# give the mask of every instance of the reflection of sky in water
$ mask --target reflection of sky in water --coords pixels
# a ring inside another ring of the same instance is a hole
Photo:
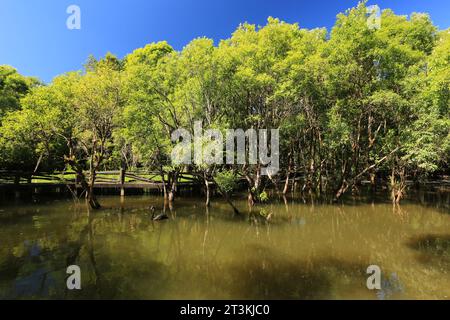
[[[397,274],[396,273],[392,273],[389,277],[383,277],[381,283],[381,287],[382,289],[377,291],[377,296],[379,300],[383,300],[391,298],[395,295],[404,293],[404,289],[402,284],[399,279]]]
[[[40,256],[41,249],[37,243],[30,243],[27,239],[24,243],[25,247],[29,247],[29,256],[32,257],[36,257]]]
[[[40,268],[35,271],[30,275],[26,277],[17,279],[15,282],[15,292],[14,297],[39,296],[48,296],[50,287],[54,286],[54,281],[53,279],[46,269]]]
[[[299,219],[295,219],[295,221],[298,225],[302,226],[306,225],[306,220],[305,218],[301,218]]]

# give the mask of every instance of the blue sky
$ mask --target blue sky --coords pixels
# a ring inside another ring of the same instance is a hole
[[[22,74],[36,76],[47,82],[57,75],[67,71],[80,69],[90,53],[99,58],[109,51],[121,57],[137,48],[156,41],[167,40],[175,49],[179,50],[194,38],[204,36],[214,39],[216,42],[229,36],[242,21],[264,26],[268,16],[277,17],[288,22],[298,22],[300,26],[308,28],[323,27],[329,28],[334,24],[336,14],[356,5],[358,0],[187,0],[68,0],[0,0],[0,64],[8,64],[17,68]],[[443,29],[450,27],[450,1],[446,0],[370,0],[369,4],[377,4],[382,8],[391,8],[398,14],[409,14],[413,12],[428,12],[436,25]],[[67,15],[66,10],[71,3],[81,7],[81,30],[69,30],[66,26]]]

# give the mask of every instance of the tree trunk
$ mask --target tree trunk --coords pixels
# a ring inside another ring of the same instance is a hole
[[[122,197],[126,196],[125,195],[125,191],[124,184],[125,186],[126,172],[125,165],[123,164],[120,170],[120,175],[119,182],[121,186],[120,195]]]
[[[206,194],[206,200],[205,204],[207,208],[208,207],[210,206],[210,187],[207,177],[206,173],[204,173],[204,179]]]
[[[258,198],[260,183],[260,178],[261,180],[260,173],[260,169],[258,165],[255,179],[253,179],[247,174],[245,174],[245,177],[248,183],[248,202],[249,206],[253,206],[256,202]]]
[[[282,193],[284,195],[286,195],[288,191],[289,187],[289,171],[286,176],[284,187]]]
[[[250,189],[248,192],[248,198],[247,196],[249,206],[252,207],[254,206],[255,202],[255,198],[252,191]]]
[[[240,212],[239,211],[234,205],[231,201],[229,197],[227,192],[221,192],[228,204],[232,207],[234,212],[236,215],[240,215]]]
[[[289,163],[288,167],[286,171],[286,177],[284,186],[283,191],[282,190],[283,195],[286,195],[288,191],[289,185],[289,181],[292,168],[292,161],[293,160],[289,159]]]
[[[270,181],[271,181],[274,186],[277,193],[278,195],[280,192],[278,185],[278,180],[279,179],[275,180],[272,175],[268,173],[268,177]]]
[[[406,187],[405,170],[401,169],[399,173],[399,177],[398,181],[396,178],[395,167],[394,169],[393,167],[390,181],[391,187],[391,197],[394,205],[398,205],[403,197]]]
[[[177,189],[177,174],[176,172],[172,172],[171,174],[170,185],[170,190],[168,196],[169,203],[175,201],[175,197]]]
[[[335,196],[334,202],[335,201],[339,200],[342,195],[348,190],[349,185],[345,179],[344,179],[341,185],[341,186],[337,192]]]
[[[168,198],[167,185],[166,186],[165,176],[163,172],[161,172],[161,176],[163,188],[163,196],[165,202]]]
[[[228,204],[232,207],[234,212],[236,215],[240,215],[240,211],[236,208],[230,199],[228,193],[221,188],[219,184],[212,178],[214,183],[217,187],[219,191],[222,195]]]
[[[98,209],[101,207],[99,203],[96,198],[94,191],[95,180],[96,178],[96,174],[95,170],[91,170],[90,174],[89,185],[87,189],[87,192],[86,197],[88,201],[88,202],[92,209]]]

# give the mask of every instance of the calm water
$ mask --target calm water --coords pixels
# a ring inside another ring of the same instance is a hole
[[[246,213],[241,217],[233,217],[228,206],[216,200],[207,213],[202,201],[194,199],[179,199],[172,210],[166,209],[170,219],[162,222],[152,222],[148,208],[151,204],[162,210],[161,198],[154,197],[127,197],[122,204],[119,197],[104,197],[100,199],[105,209],[88,213],[85,206],[68,200],[47,201],[31,204],[0,204],[0,298],[43,298],[210,299],[450,299],[450,218],[447,195],[438,201],[445,204],[440,207],[410,202],[395,210],[389,202],[357,200],[341,205],[314,205],[288,200],[287,204],[282,201],[255,208],[250,214],[245,202],[237,202],[239,208]],[[71,264],[80,265],[82,274],[82,291],[65,291],[66,267]],[[369,291],[366,286],[366,268],[373,263],[381,267],[383,274],[382,291]]]

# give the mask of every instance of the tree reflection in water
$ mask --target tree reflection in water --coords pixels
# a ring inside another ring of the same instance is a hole
[[[0,298],[28,298],[173,299],[238,299],[320,299],[349,298],[386,299],[410,297],[426,298],[450,295],[450,262],[448,250],[450,241],[444,232],[450,228],[450,216],[428,207],[404,204],[401,208],[402,215],[392,209],[392,204],[355,202],[338,205],[326,205],[315,202],[313,207],[288,198],[253,207],[246,212],[247,201],[235,201],[243,215],[233,216],[225,202],[213,201],[211,207],[206,208],[202,200],[178,198],[172,207],[153,197],[127,197],[122,201],[113,197],[102,198],[104,208],[99,211],[88,212],[83,204],[75,205],[71,202],[58,202],[19,208],[20,214],[1,221],[0,274]],[[366,268],[372,264],[379,265],[388,279],[381,294],[366,288]],[[82,290],[66,291],[66,267],[72,264],[80,266],[82,274]],[[171,218],[164,222],[152,221],[148,208],[150,204],[167,213]],[[388,277],[393,273],[397,273],[400,285]]]

